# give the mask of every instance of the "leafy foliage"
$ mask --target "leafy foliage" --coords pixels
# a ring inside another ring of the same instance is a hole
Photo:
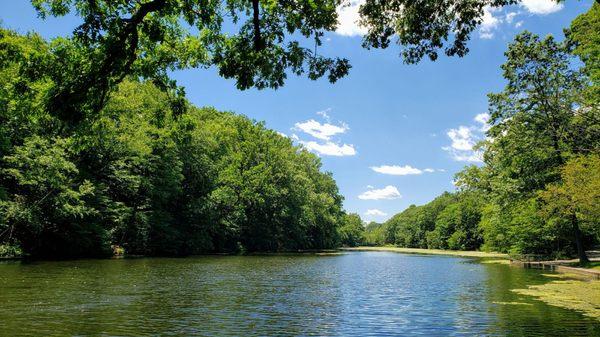
[[[323,32],[335,29],[337,18],[336,8],[340,0],[306,1],[240,1],[158,0],[146,1],[110,0],[31,0],[40,16],[62,16],[73,12],[84,20],[74,31],[73,39],[57,41],[54,52],[61,57],[56,68],[55,85],[50,94],[49,108],[71,124],[98,112],[108,100],[110,93],[127,75],[155,80],[162,86],[171,88],[180,96],[184,91],[166,76],[169,70],[215,66],[222,77],[235,79],[238,88],[278,88],[284,84],[288,71],[297,75],[306,74],[311,80],[326,76],[332,83],[347,74],[350,67],[346,59],[327,57],[317,54]],[[301,46],[311,40],[309,47]]]
[[[397,37],[397,42],[402,48],[402,55],[407,63],[416,63],[426,56],[432,60],[437,60],[440,48],[447,56],[464,56],[468,51],[467,43],[471,34],[483,19],[485,6],[498,7],[518,3],[518,0],[491,0],[481,1],[441,0],[422,0],[418,1],[400,0],[368,0],[360,7],[361,24],[369,29],[364,39],[363,46],[367,48],[387,48],[393,37]]]
[[[25,254],[42,257],[106,256],[116,247],[122,247],[129,254],[166,255],[182,255],[206,252],[269,251],[336,247],[339,243],[338,227],[344,223],[342,200],[331,174],[321,172],[321,163],[317,157],[293,145],[291,140],[244,117],[208,108],[199,109],[184,101],[174,101],[169,90],[149,82],[130,78],[123,80],[97,115],[66,127],[55,110],[49,110],[44,101],[53,97],[55,68],[42,69],[30,60],[35,57],[45,62],[56,62],[52,43],[48,44],[35,35],[21,36],[3,29],[0,36],[2,73],[0,99],[4,102],[0,116],[10,127],[0,129],[3,142],[0,171],[0,240],[4,243],[20,246]]]
[[[365,228],[361,219],[358,214],[344,214],[343,225],[339,229],[341,244],[346,246],[355,247],[360,245],[364,243]]]
[[[326,76],[332,83],[349,73],[350,65],[347,59],[319,55],[317,51],[325,32],[334,31],[339,23],[337,9],[351,4],[349,0],[221,1],[189,0],[147,0],[143,1],[121,0],[30,0],[41,17],[75,14],[84,21],[73,31],[73,39],[58,40],[54,48],[58,63],[53,78],[55,85],[50,92],[49,108],[68,124],[77,123],[98,113],[107,102],[110,94],[125,77],[132,76],[153,80],[171,91],[182,102],[184,90],[166,76],[169,70],[215,66],[222,77],[235,79],[238,89],[259,88],[277,88],[283,85],[289,74],[305,74],[313,80]],[[396,36],[405,62],[416,63],[426,56],[433,60],[437,59],[440,49],[448,56],[464,56],[468,51],[467,43],[471,34],[482,22],[486,8],[497,8],[518,3],[518,0],[486,0],[472,1],[450,0],[390,1],[368,0],[360,6],[360,24],[369,30],[362,41],[365,48],[388,48],[391,38]]]

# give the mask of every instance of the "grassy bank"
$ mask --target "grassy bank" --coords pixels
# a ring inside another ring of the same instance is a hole
[[[583,265],[575,265],[578,267],[584,268],[597,270],[600,271],[600,261],[593,261]]]
[[[350,251],[376,251],[393,252],[409,254],[417,254],[440,255],[467,257],[489,258],[502,259],[507,259],[509,258],[508,254],[476,251],[460,251],[448,250],[430,249],[408,248],[389,246],[365,246],[363,247],[342,248],[343,250]]]

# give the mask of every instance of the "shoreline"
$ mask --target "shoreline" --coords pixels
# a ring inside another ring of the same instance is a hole
[[[460,251],[448,250],[432,249],[412,248],[408,248],[388,246],[384,246],[380,247],[376,246],[361,246],[359,247],[344,247],[339,249],[342,251],[368,251],[391,252],[407,254],[437,255],[463,257],[486,258],[504,259],[509,260],[509,255],[507,254],[491,252],[473,251]]]

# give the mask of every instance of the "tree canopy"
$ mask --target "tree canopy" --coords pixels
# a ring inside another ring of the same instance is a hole
[[[289,73],[298,75],[305,74],[312,80],[325,76],[333,83],[347,74],[350,68],[348,59],[321,55],[318,50],[325,32],[334,31],[338,24],[338,8],[350,5],[350,0],[222,1],[188,0],[150,0],[144,1],[122,0],[31,0],[42,19],[49,15],[60,16],[75,12],[83,21],[73,32],[72,39],[58,40],[53,48],[57,59],[63,61],[54,78],[55,86],[50,93],[49,108],[71,124],[98,112],[107,101],[110,93],[128,75],[154,80],[160,87],[169,88],[174,95],[181,97],[184,92],[167,76],[170,70],[203,67],[216,67],[222,77],[235,79],[238,88],[277,88],[283,85]],[[360,24],[368,30],[362,42],[365,48],[387,48],[394,36],[401,47],[404,60],[409,63],[415,63],[425,57],[435,61],[441,49],[447,55],[464,56],[468,51],[467,43],[471,34],[482,22],[485,8],[517,4],[518,0],[445,1],[367,0],[360,7]]]
[[[39,65],[55,61],[51,46],[34,34],[23,36],[8,30],[0,30],[0,82],[0,140],[0,241],[20,246],[25,254],[37,257],[103,256],[112,252],[111,248],[119,247],[129,254],[162,255],[182,255],[207,252],[274,251],[336,247],[339,243],[338,228],[344,223],[343,200],[330,173],[322,172],[319,158],[294,145],[291,140],[245,117],[208,108],[199,109],[184,100],[185,109],[179,110],[168,93],[151,82],[129,77],[120,83],[95,118],[85,119],[67,131],[53,110],[43,103],[54,87],[53,76],[56,69]]]

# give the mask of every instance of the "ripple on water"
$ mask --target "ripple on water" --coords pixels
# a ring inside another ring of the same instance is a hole
[[[358,252],[343,255],[321,256],[223,256],[176,259],[89,260],[61,262],[42,262],[30,264],[0,263],[0,336],[42,335],[47,336],[81,335],[120,336],[160,335],[169,336],[501,336],[600,336],[600,324],[573,311],[550,306],[509,290],[541,282],[544,277],[534,271],[514,268],[504,265],[474,263],[468,259],[452,257],[408,255],[380,252]]]

